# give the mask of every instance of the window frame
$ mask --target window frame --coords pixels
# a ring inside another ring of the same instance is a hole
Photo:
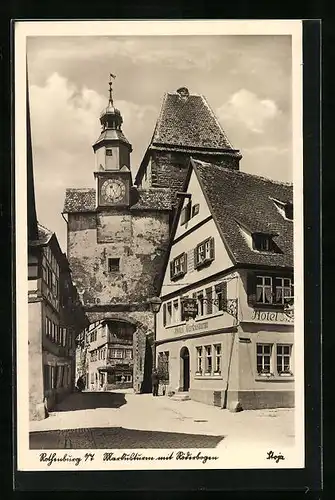
[[[289,296],[294,298],[294,278],[293,273],[287,273],[283,274],[264,271],[249,271],[247,274],[247,299],[249,307],[269,309],[268,308],[280,310],[284,309],[285,302],[284,298]],[[280,302],[277,298],[277,288],[283,288],[279,285],[277,285],[276,280],[282,280],[282,284],[284,284],[285,280],[289,280],[290,285],[285,285],[284,288],[291,288],[290,289],[290,295],[282,295]],[[270,302],[264,302],[264,290],[263,293],[263,299],[261,302],[258,298],[258,288],[271,288],[271,298]],[[262,278],[263,284],[257,283],[258,278]],[[265,283],[265,279],[270,279],[271,285]]]
[[[209,237],[197,244],[194,250],[194,268],[199,269],[211,263],[215,258],[215,242],[214,237]]]
[[[187,272],[187,255],[185,251],[174,258],[170,263],[170,278],[172,281],[180,278],[184,276]],[[179,267],[179,270],[176,270],[176,267]]]

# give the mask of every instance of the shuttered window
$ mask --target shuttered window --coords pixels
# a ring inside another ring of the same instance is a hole
[[[194,250],[194,264],[195,268],[199,268],[204,265],[208,264],[215,259],[215,246],[214,239],[215,238],[211,237],[198,244]]]
[[[186,253],[182,253],[170,262],[170,278],[171,280],[175,280],[185,275],[187,271],[187,255]]]

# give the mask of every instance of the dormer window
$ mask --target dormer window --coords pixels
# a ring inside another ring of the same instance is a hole
[[[256,233],[255,232],[252,236],[253,240],[253,248],[256,250],[263,252],[270,252],[274,251],[274,246],[273,242],[272,237],[271,235]]]
[[[279,200],[272,198],[271,198],[280,214],[282,215],[285,220],[288,220],[293,221],[293,203],[291,202],[283,202]]]

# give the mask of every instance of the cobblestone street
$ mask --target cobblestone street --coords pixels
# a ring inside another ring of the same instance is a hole
[[[268,443],[270,447],[294,445],[294,409],[252,410],[234,413],[193,401],[176,401],[164,396],[154,397],[149,394],[136,395],[131,390],[99,393],[89,392],[71,394],[57,406],[46,420],[30,422],[30,449],[95,449],[178,448],[210,448],[245,444],[252,445]]]

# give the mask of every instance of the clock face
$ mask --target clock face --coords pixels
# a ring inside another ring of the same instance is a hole
[[[111,202],[115,203],[120,201],[124,198],[126,190],[125,184],[121,180],[115,179],[109,179],[104,181],[101,188],[101,193],[105,201]]]

